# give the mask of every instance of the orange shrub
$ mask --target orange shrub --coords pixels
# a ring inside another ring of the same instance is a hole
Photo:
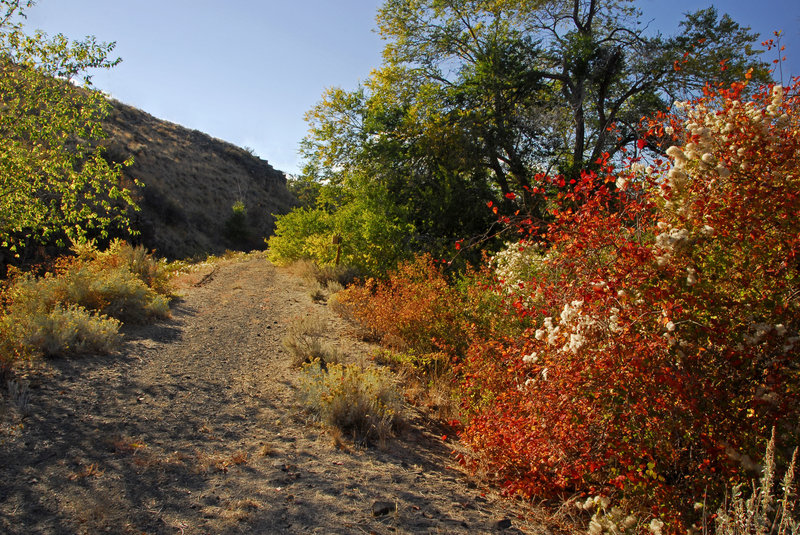
[[[464,322],[458,292],[450,286],[440,268],[428,254],[402,263],[383,281],[368,279],[363,286],[349,288],[338,295],[340,301],[353,307],[356,317],[364,326],[373,331],[388,345],[422,354],[442,352],[452,355],[460,354],[466,347],[467,340],[464,334]]]

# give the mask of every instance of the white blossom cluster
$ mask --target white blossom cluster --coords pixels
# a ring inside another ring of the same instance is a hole
[[[507,294],[515,293],[520,289],[520,285],[530,280],[538,268],[547,262],[548,256],[542,252],[542,247],[538,244],[527,244],[523,242],[514,242],[506,245],[506,247],[491,258],[490,262],[496,276]]]
[[[782,324],[773,324],[760,322],[750,324],[747,329],[747,333],[744,337],[744,346],[753,347],[760,345],[767,339],[768,335],[772,334],[783,342],[781,350],[785,353],[787,353],[795,348],[800,342],[800,336],[794,335],[790,336],[786,327]],[[737,349],[744,349],[741,345]]]
[[[652,174],[654,170],[652,166],[647,166],[644,164],[639,162],[635,162],[628,166],[633,176],[648,175]],[[621,190],[625,190],[630,182],[631,176],[622,174],[616,179],[616,187]]]
[[[584,301],[576,300],[565,304],[561,312],[558,320],[551,317],[544,318],[543,326],[535,332],[535,338],[552,346],[560,345],[563,351],[575,354],[585,347],[589,341],[596,338],[603,330],[604,326],[599,317],[594,314],[587,314],[583,312]],[[618,316],[619,310],[615,309],[613,315],[616,319],[612,322],[618,328]]]
[[[674,107],[686,111],[685,130],[692,137],[683,147],[671,146],[666,152],[672,162],[672,166],[667,175],[666,188],[663,193],[667,200],[664,210],[677,216],[674,220],[679,221],[689,215],[690,206],[685,201],[686,187],[690,181],[703,180],[710,188],[719,189],[731,178],[732,172],[748,172],[746,156],[752,147],[762,147],[779,141],[778,137],[770,137],[769,121],[773,118],[778,122],[789,121],[782,108],[784,94],[782,86],[774,86],[772,102],[767,108],[766,114],[755,102],[742,103],[736,100],[725,112],[720,113],[702,104],[691,105],[687,102],[676,102]],[[656,244],[666,252],[657,258],[659,265],[666,265],[674,254],[687,252],[696,240],[713,235],[716,230],[708,225],[691,230],[679,224],[662,222],[658,225],[661,232],[656,236]],[[742,133],[746,133],[748,147],[736,146],[733,140]],[[689,285],[696,283],[696,272],[689,272],[686,277]]]
[[[783,111],[784,93],[782,86],[778,85],[773,87],[771,103],[764,113],[755,102],[742,103],[734,100],[729,109],[721,113],[709,109],[703,104],[692,106],[687,102],[676,102],[674,106],[687,112],[685,129],[693,138],[682,148],[673,145],[665,151],[672,161],[673,165],[668,174],[667,182],[671,191],[671,201],[667,207],[676,208],[680,213],[680,206],[675,206],[675,195],[683,192],[689,180],[704,178],[712,186],[731,177],[732,170],[747,172],[747,164],[743,157],[749,152],[749,147],[736,146],[730,142],[742,132],[750,147],[762,147],[779,141],[779,137],[770,135],[770,120],[774,120],[778,126],[789,122],[789,116]],[[731,168],[721,161],[719,147],[727,147],[726,154]]]

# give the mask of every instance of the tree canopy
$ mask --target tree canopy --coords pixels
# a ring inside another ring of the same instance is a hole
[[[100,122],[107,112],[108,103],[103,95],[91,88],[90,69],[114,67],[120,60],[109,57],[115,44],[97,42],[92,36],[80,41],[71,41],[61,34],[51,38],[41,32],[26,35],[21,21],[33,1],[0,0],[0,246],[13,251],[30,243],[62,243],[66,240],[80,241],[92,235],[104,235],[112,225],[127,226],[127,207],[135,206],[130,192],[122,183],[121,166],[107,162],[98,141],[104,137]]]
[[[367,196],[379,189],[395,205],[390,211],[414,225],[419,249],[434,251],[458,238],[480,235],[495,218],[486,203],[540,218],[544,212],[540,178],[546,174],[562,174],[568,184],[603,156],[634,155],[644,149],[659,151],[657,140],[642,135],[641,118],[669,110],[674,100],[700,95],[705,84],[730,83],[748,76],[766,82],[770,71],[752,47],[756,35],[712,7],[687,14],[677,35],[668,37],[652,30],[630,0],[386,0],[377,17],[380,34],[386,41],[382,64],[354,91],[331,88],[307,117],[311,129],[302,146],[307,159],[306,178],[324,184],[320,194],[331,210],[338,205],[333,201]]]

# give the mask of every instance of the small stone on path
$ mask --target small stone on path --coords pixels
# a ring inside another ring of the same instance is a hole
[[[495,524],[495,528],[498,530],[504,530],[509,529],[512,525],[512,524],[511,520],[507,518],[502,518],[504,519],[498,520]]]
[[[374,517],[384,516],[396,510],[396,506],[394,502],[379,501],[375,501],[372,506],[372,512]]]

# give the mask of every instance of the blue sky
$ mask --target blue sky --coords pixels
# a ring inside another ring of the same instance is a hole
[[[254,150],[277,169],[296,174],[301,164],[296,148],[308,129],[302,117],[331,85],[352,89],[369,75],[371,68],[380,65],[382,42],[374,30],[374,19],[381,0],[139,0],[41,0],[28,14],[27,29],[42,29],[49,34],[62,33],[74,39],[94,34],[100,41],[117,41],[116,53],[124,60],[117,68],[95,74],[95,85],[121,101],[137,107],[153,115]],[[712,3],[739,22],[771,37],[773,31],[782,28],[789,58],[788,72],[800,75],[800,3],[796,0],[725,0]],[[638,4],[653,27],[668,35],[676,33],[682,13],[706,7],[712,2],[679,0],[639,0]]]

